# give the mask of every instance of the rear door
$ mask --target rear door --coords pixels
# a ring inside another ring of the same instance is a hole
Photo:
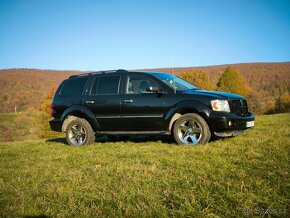
[[[85,96],[84,103],[94,114],[99,124],[102,131],[114,131],[119,130],[120,122],[120,110],[121,104],[120,93],[121,75],[96,75],[92,83],[91,89],[89,90],[89,94]]]

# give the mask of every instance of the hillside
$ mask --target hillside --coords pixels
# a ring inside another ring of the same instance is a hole
[[[48,70],[26,69],[5,69],[0,71],[0,112],[13,112],[16,105],[18,111],[23,111],[29,107],[33,107],[37,108],[41,97],[52,88],[57,86],[61,81],[71,75],[84,73],[80,71],[66,71]],[[192,67],[192,68],[204,70],[208,72],[213,84],[216,84],[220,76],[227,66],[231,66],[240,70],[241,74],[244,75],[252,90],[253,94],[257,96],[260,103],[264,104],[267,102],[273,102],[281,83],[284,88],[289,89],[290,75],[290,62],[286,62],[284,63],[252,63],[236,64],[212,66],[198,67]],[[145,69],[145,71],[160,71],[170,73],[174,72],[171,68],[161,68],[159,69]],[[173,68],[176,75],[191,68]]]
[[[77,71],[59,71],[47,70],[25,69],[10,69],[6,70],[0,70],[0,112],[14,112],[15,105],[17,107],[17,111],[23,111],[29,107],[33,107],[38,108],[39,102],[43,95],[49,91],[52,87],[57,87],[60,82],[64,79],[71,75],[81,73]]]
[[[177,146],[171,143],[165,143],[149,138],[148,141],[108,142],[103,143],[98,140],[92,145],[83,147],[70,147],[60,138],[45,140],[0,143],[0,163],[1,167],[0,182],[0,217],[7,217],[155,217],[289,217],[289,186],[290,182],[289,165],[289,133],[290,113],[277,115],[257,116],[255,128],[238,137],[215,141],[206,145],[188,146]]]

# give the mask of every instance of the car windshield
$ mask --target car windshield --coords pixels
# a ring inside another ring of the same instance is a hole
[[[193,89],[198,89],[197,87],[180,78],[169,74],[159,73],[152,73],[152,74],[174,89],[178,91],[181,91]]]

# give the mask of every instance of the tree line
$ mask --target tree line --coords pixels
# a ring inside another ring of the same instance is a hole
[[[245,79],[238,70],[232,67],[227,67],[218,80],[217,84],[213,84],[210,80],[209,76],[207,72],[203,70],[191,69],[183,72],[178,75],[181,78],[189,82],[202,89],[220,91],[233,93],[241,95],[245,97],[248,100],[249,110],[257,114],[270,114],[275,113],[290,112],[290,102],[289,87],[287,82],[275,81],[275,87],[278,91],[274,93],[275,95],[275,101],[270,103],[268,102],[265,106],[261,106],[259,97],[256,94],[250,87]]]

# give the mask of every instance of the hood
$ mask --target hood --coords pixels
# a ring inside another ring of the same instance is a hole
[[[243,97],[239,95],[225,92],[213,91],[198,89],[194,89],[196,90],[187,90],[182,93],[189,94],[195,94],[202,95],[218,99],[243,99]]]

